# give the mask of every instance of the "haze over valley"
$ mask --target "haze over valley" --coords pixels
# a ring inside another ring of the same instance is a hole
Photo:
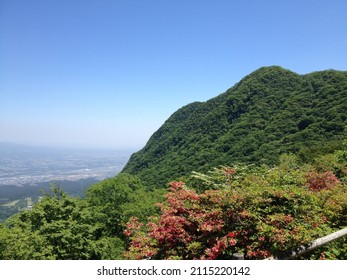
[[[42,182],[59,181],[67,180],[68,181],[77,181],[81,179],[85,179],[92,178],[96,180],[102,180],[109,177],[115,176],[122,168],[130,156],[130,151],[88,150],[39,147],[0,143],[0,186],[12,185],[13,186],[35,185]]]
[[[131,151],[119,150],[105,150],[62,148],[54,148],[35,146],[30,146],[7,143],[0,143],[0,199],[1,211],[12,209],[11,213],[18,210],[32,205],[41,195],[40,191],[48,192],[53,182],[71,195],[83,196],[85,189],[92,184],[116,175],[121,171],[130,156]]]

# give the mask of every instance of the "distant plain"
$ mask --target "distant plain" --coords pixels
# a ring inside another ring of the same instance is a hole
[[[116,175],[121,171],[131,155],[132,151],[120,150],[106,150],[67,148],[58,148],[34,146],[6,143],[0,143],[0,221],[22,209],[30,207],[46,192],[47,193],[53,184],[61,187],[68,195],[83,196],[85,189],[92,184]]]

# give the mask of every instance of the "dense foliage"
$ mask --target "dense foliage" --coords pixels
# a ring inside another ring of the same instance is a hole
[[[172,182],[167,193],[162,189],[151,191],[146,190],[138,178],[125,173],[91,186],[83,199],[69,196],[57,187],[53,187],[51,193],[46,193],[41,200],[30,210],[25,210],[13,216],[0,226],[0,259],[141,259],[145,258],[162,259],[230,259],[235,252],[243,253],[247,259],[261,259],[272,256],[283,258],[300,246],[347,226],[347,150],[343,149],[331,154],[327,154],[318,158],[315,164],[299,164],[298,157],[293,155],[282,155],[278,166],[270,167],[263,165],[241,165],[215,168],[205,173],[194,172],[185,182]],[[307,259],[327,258],[332,259],[347,259],[346,237],[303,256]]]
[[[294,153],[300,155],[302,161],[309,162],[320,154],[330,153],[340,146],[344,127],[347,123],[347,73],[333,70],[317,72],[302,76],[278,67],[264,67],[247,76],[226,92],[206,102],[195,102],[184,107],[173,114],[158,131],[154,133],[144,148],[133,155],[125,167],[124,172],[135,174],[141,178],[146,185],[154,187],[162,187],[169,181],[188,175],[193,171],[206,171],[216,166],[233,164],[243,162],[274,165],[278,163],[279,156],[284,153]]]
[[[108,179],[92,186],[88,190],[84,199],[69,196],[56,186],[52,187],[52,192],[47,194],[30,210],[24,210],[8,219],[5,223],[0,224],[0,259],[122,259],[127,240],[122,234],[129,217],[134,215],[145,221],[148,216],[156,214],[157,210],[154,206],[155,202],[160,201],[162,196],[159,191],[151,192],[146,192],[137,178],[126,174],[122,174],[116,177]]]
[[[300,246],[308,244],[312,241],[347,226],[347,206],[346,165],[344,165],[344,176],[338,179],[333,172],[313,170],[313,166],[298,166],[293,156],[282,157],[282,163],[274,168],[257,167],[218,168],[207,174],[195,174],[192,182],[195,187],[200,186],[199,191],[181,182],[172,182],[165,203],[159,204],[161,215],[153,218],[146,225],[133,217],[128,223],[126,234],[131,238],[131,245],[127,253],[129,259],[231,259],[234,253],[243,253],[246,259],[263,259],[269,257],[284,258]],[[305,258],[347,258],[346,238],[306,255]]]
[[[0,238],[3,249],[0,253],[1,257],[5,259],[81,259],[96,258],[99,253],[97,248],[93,243],[95,233],[94,218],[84,201],[70,197],[57,188],[52,188],[52,194],[47,194],[40,203],[36,204],[32,211],[23,211],[7,220],[0,234]]]

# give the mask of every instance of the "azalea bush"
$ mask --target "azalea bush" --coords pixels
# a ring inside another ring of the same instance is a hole
[[[322,173],[319,173],[314,171],[312,172],[307,173],[306,178],[307,176],[307,184],[311,190],[319,191],[320,190],[333,188],[339,181],[337,177],[330,171]]]
[[[194,186],[200,180],[203,187],[198,191],[181,182],[172,182],[164,202],[157,205],[160,209],[160,216],[152,217],[148,223],[144,224],[134,217],[128,222],[125,233],[129,238],[130,246],[126,253],[127,259],[231,259],[234,253],[243,253],[246,259],[262,259],[272,256],[281,258],[290,254],[295,249],[346,225],[347,194],[345,185],[341,184],[333,174],[324,174],[300,172],[296,170],[289,172],[284,172],[282,167],[273,169],[253,171],[247,174],[244,166],[240,176],[236,168],[223,167],[212,171],[207,174],[194,174]],[[212,187],[209,191],[206,187],[209,183]],[[325,256],[321,251],[318,257]],[[277,185],[273,182],[283,182]],[[322,186],[321,180],[326,184]]]

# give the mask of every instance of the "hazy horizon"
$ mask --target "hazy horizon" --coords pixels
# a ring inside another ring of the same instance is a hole
[[[86,145],[76,144],[60,144],[40,143],[20,142],[0,141],[0,148],[2,148],[7,146],[16,147],[21,148],[19,147],[47,150],[60,150],[83,151],[109,151],[120,152],[133,153],[141,149],[143,147],[127,147],[101,146]]]

